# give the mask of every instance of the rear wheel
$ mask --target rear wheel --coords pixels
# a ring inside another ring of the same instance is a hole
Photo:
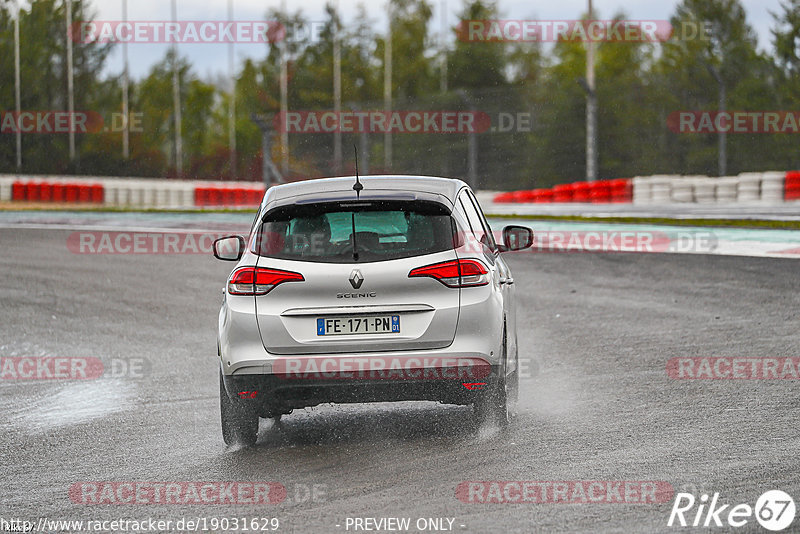
[[[507,426],[513,417],[518,397],[519,381],[519,372],[517,354],[514,355],[516,365],[512,373],[507,375],[507,347],[506,336],[504,330],[500,369],[498,378],[494,384],[474,406],[479,423],[493,422],[503,427]]]
[[[220,403],[221,423],[223,438],[224,442],[228,445],[240,444],[247,446],[251,446],[255,444],[257,439],[259,420],[258,414],[247,409],[230,399],[225,389],[222,373],[220,371]]]

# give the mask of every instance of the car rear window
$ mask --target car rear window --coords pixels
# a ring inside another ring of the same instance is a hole
[[[390,260],[435,253],[453,248],[453,226],[450,211],[438,202],[414,201],[332,202],[285,206],[267,212],[256,236],[254,251],[261,256],[293,260],[338,263],[354,263]]]

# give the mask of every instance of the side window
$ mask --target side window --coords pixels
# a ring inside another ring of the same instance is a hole
[[[469,222],[460,199],[460,196],[455,201],[453,209],[454,221],[456,224],[453,230],[459,234],[455,239],[456,246],[462,246],[464,242],[465,233],[471,232],[471,227],[468,226]]]
[[[484,247],[484,254],[491,250],[490,237],[487,237],[486,230],[481,222],[481,218],[471,200],[467,197],[465,192],[462,192],[459,196],[459,201],[463,210],[467,217],[467,221],[474,236]]]
[[[473,234],[478,241],[489,247],[489,242],[480,216],[474,205],[465,192],[462,193],[459,198]]]
[[[496,249],[496,245],[493,234],[491,228],[482,211],[473,193],[468,191],[467,195],[472,203],[476,212],[477,212],[485,233],[487,246],[494,251]]]

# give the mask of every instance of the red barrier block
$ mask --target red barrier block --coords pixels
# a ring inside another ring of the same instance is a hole
[[[243,188],[233,188],[233,204],[238,206],[247,205],[247,190]]]
[[[90,194],[91,202],[101,204],[104,202],[104,188],[102,184],[94,184],[90,186]]]
[[[259,206],[264,195],[264,192],[260,189],[248,189],[247,192],[247,197],[246,204],[253,206]]]
[[[632,197],[633,191],[631,179],[615,179],[610,182],[611,186],[611,201],[615,203],[625,203],[632,202]]]
[[[553,202],[554,194],[553,190],[549,189],[535,189],[536,195],[534,202],[539,203],[546,203]]]
[[[788,201],[800,199],[800,171],[787,171],[785,175],[784,188],[784,199]]]
[[[236,205],[236,192],[234,188],[221,188],[222,196],[222,204],[226,206]]]
[[[512,202],[513,197],[513,193],[511,192],[506,192],[502,193],[496,194],[493,200],[497,203],[507,203]]]
[[[12,185],[12,200],[19,201],[26,200],[26,187],[24,183],[20,182],[14,182]]]
[[[600,180],[590,183],[590,200],[594,203],[609,203],[611,199],[611,187],[609,181]]]
[[[527,202],[527,192],[525,191],[516,191],[512,193],[512,202],[517,203]]]
[[[65,189],[64,184],[60,183],[61,182],[57,182],[52,184],[52,202],[65,202],[65,193],[66,193]]]
[[[208,197],[209,205],[214,206],[218,206],[222,205],[222,189],[215,187],[208,187]]]
[[[537,202],[538,199],[540,195],[539,193],[540,189],[532,189],[534,190],[529,190],[524,193],[526,193],[525,198],[526,198],[526,202]]]
[[[78,202],[91,202],[91,186],[84,184],[78,184]]]
[[[40,186],[40,201],[51,202],[52,200],[52,195],[53,185],[49,183],[41,183]]]
[[[66,184],[65,188],[66,192],[65,193],[65,202],[77,202],[79,199],[79,187],[77,184],[73,184],[69,183],[71,184]]]
[[[25,184],[26,194],[26,200],[31,201],[40,201],[40,184],[33,182],[29,182]]]
[[[786,173],[785,179],[784,196],[785,200],[795,200],[800,199],[800,171],[790,171]]]
[[[195,187],[194,194],[194,202],[195,206],[205,206],[209,205],[209,189],[206,187],[199,186]]]
[[[552,190],[553,192],[552,198],[554,202],[569,202],[573,201],[574,193],[574,184],[561,184],[554,186]]]
[[[591,199],[591,185],[589,182],[581,181],[573,183],[573,201],[578,202],[589,202]]]

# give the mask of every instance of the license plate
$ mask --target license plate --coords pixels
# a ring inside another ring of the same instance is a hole
[[[399,315],[381,316],[345,317],[335,317],[317,318],[317,336],[336,335],[371,334],[400,333],[400,327]]]

